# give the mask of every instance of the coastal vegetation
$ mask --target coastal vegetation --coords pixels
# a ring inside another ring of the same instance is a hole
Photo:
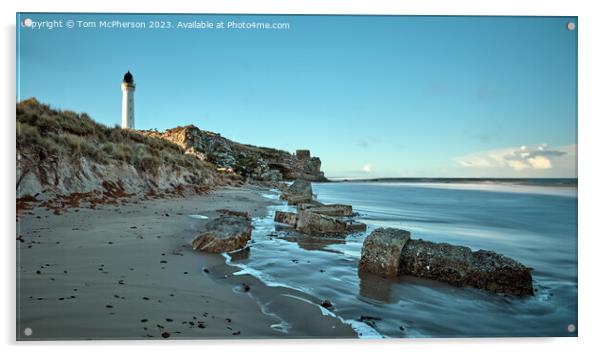
[[[319,157],[311,157],[306,149],[299,155],[280,150],[243,144],[229,140],[216,133],[202,130],[192,125],[173,128],[161,133],[156,130],[134,130],[107,126],[94,121],[89,115],[68,110],[59,110],[31,98],[19,102],[16,107],[17,159],[17,185],[18,197],[31,196],[46,192],[57,195],[65,195],[106,190],[105,185],[116,185],[126,193],[156,193],[176,189],[205,190],[214,186],[259,181],[277,182],[286,179],[326,180],[320,169],[321,163]]]
[[[53,109],[48,105],[40,103],[33,97],[17,104],[17,150],[29,149],[33,153],[32,157],[42,160],[62,155],[71,157],[75,159],[83,157],[101,164],[106,164],[114,160],[121,161],[132,165],[139,170],[149,172],[155,171],[164,163],[175,167],[192,168],[203,168],[202,162],[196,157],[185,154],[182,148],[172,142],[162,139],[147,136],[134,131],[122,129],[118,127],[108,127],[94,121],[85,113],[78,113],[67,110],[59,110]]]

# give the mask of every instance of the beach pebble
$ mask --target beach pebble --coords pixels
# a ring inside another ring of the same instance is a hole
[[[328,309],[328,308],[332,308],[333,306],[333,305],[330,300],[327,299],[325,300],[321,303],[321,306]]]

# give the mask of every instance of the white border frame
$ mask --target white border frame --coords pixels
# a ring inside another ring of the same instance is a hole
[[[2,217],[7,229],[3,236],[4,279],[2,292],[3,318],[1,322],[2,344],[8,352],[23,350],[48,353],[78,353],[83,350],[92,353],[102,353],[113,347],[129,351],[134,346],[144,346],[144,352],[161,353],[167,350],[195,351],[202,350],[231,350],[262,354],[283,351],[299,353],[320,349],[327,351],[362,353],[369,349],[385,353],[413,352],[428,353],[443,351],[447,353],[506,353],[516,351],[559,353],[587,351],[598,346],[600,305],[597,299],[600,293],[599,277],[600,257],[596,252],[600,247],[600,236],[596,229],[599,210],[601,176],[597,151],[602,151],[599,141],[601,112],[600,107],[602,78],[600,74],[602,59],[600,47],[602,13],[596,10],[597,2],[581,0],[529,0],[407,0],[403,1],[381,0],[265,0],[261,1],[241,0],[207,0],[195,3],[189,0],[168,0],[126,1],[21,0],[17,3],[2,2],[2,69],[5,80],[0,97],[4,111],[2,122],[2,166],[13,166],[2,175]],[[377,14],[400,15],[496,15],[579,16],[579,84],[579,183],[579,338],[446,339],[348,340],[256,340],[216,341],[106,341],[84,342],[15,342],[15,221],[15,118],[15,12],[133,12],[156,13],[237,13],[304,14]]]

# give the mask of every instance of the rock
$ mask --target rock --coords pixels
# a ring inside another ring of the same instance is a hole
[[[334,217],[319,214],[308,211],[299,211],[297,217],[296,230],[302,233],[310,235],[341,235],[346,233],[348,229],[348,223]]]
[[[436,243],[420,240],[409,240],[403,249],[400,260],[400,274],[406,274],[424,278],[439,280],[457,286],[468,286],[499,293],[519,295],[533,295],[531,269],[512,259],[491,251],[480,250],[473,252],[467,247],[452,245],[445,243]]]
[[[350,233],[356,233],[365,232],[367,228],[366,224],[354,221],[350,221],[348,222],[347,223],[347,232]]]
[[[332,308],[333,306],[333,305],[330,300],[327,299],[325,300],[321,303],[321,306],[327,309]]]
[[[306,203],[299,210],[298,214],[287,212],[276,212],[275,221],[295,227],[295,230],[301,233],[312,236],[332,235],[337,236],[349,233],[365,232],[367,226],[362,223],[356,222],[346,217],[338,217],[327,215],[328,213],[335,214],[345,214],[350,212],[351,206],[342,205],[324,206],[311,207]],[[326,214],[314,211],[328,210]]]
[[[376,328],[376,321],[378,321],[382,320],[382,318],[373,316],[367,316],[361,315],[359,319],[358,320],[368,325],[373,328]]]
[[[410,238],[410,233],[404,230],[391,228],[380,228],[373,231],[364,241],[359,266],[359,270],[368,272],[388,277],[393,277],[399,275],[400,259],[403,248]]]
[[[222,215],[206,224],[205,231],[198,235],[192,243],[193,249],[206,252],[215,253],[230,252],[239,249],[244,248],[251,237],[252,227],[251,219],[247,216],[243,216],[227,214]]]
[[[303,204],[299,206],[301,210],[309,210],[312,212],[324,215],[331,216],[353,216],[352,205],[338,204]]]
[[[260,179],[266,181],[271,181],[275,182],[277,181],[281,181],[283,177],[281,172],[277,170],[270,170],[266,172],[265,172],[260,175]]]
[[[279,223],[290,225],[290,226],[295,227],[297,222],[297,214],[290,212],[276,211],[274,221],[275,221]]]
[[[216,211],[220,213],[220,214],[227,215],[235,216],[245,218],[250,218],[250,214],[248,212],[242,211],[236,211],[224,209],[217,209]]]
[[[286,200],[289,204],[294,205],[304,203],[308,203],[312,201],[313,196],[311,182],[307,181],[308,180],[296,179],[286,190],[282,195],[282,199]]]
[[[364,271],[387,277],[399,275],[410,275],[418,277],[442,281],[455,286],[467,286],[499,293],[519,295],[533,295],[531,269],[512,259],[491,251],[481,250],[474,252],[468,247],[410,239],[410,233],[401,229],[381,228],[372,232],[364,241],[359,267],[360,271]]]
[[[163,133],[152,131],[137,131],[142,134],[167,140],[180,146],[187,154],[196,156],[201,160],[205,160],[215,165],[218,170],[237,174],[243,177],[248,177],[252,179],[265,181],[292,180],[299,178],[314,181],[327,181],[321,169],[321,162],[319,158],[311,156],[309,150],[301,150],[296,155],[280,150],[243,144],[227,139],[218,134],[203,130],[191,125],[167,130]]]

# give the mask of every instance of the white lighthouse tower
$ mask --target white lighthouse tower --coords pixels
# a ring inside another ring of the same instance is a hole
[[[121,86],[122,90],[122,129],[135,129],[134,102],[134,96],[135,86],[133,76],[129,70],[124,76]]]

